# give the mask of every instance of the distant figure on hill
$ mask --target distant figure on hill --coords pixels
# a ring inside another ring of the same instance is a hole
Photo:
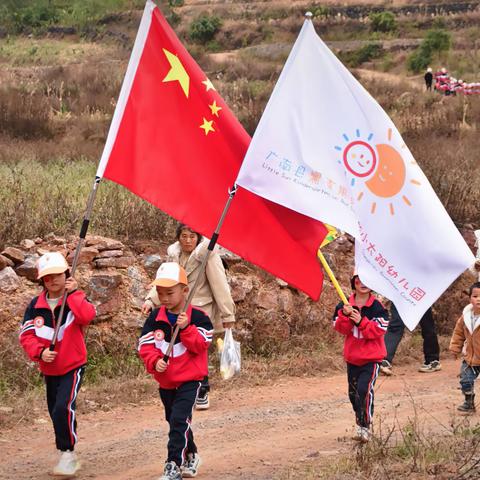
[[[427,70],[427,71],[424,76],[426,86],[426,90],[429,91],[433,90],[432,89],[433,77],[432,68],[428,67]]]

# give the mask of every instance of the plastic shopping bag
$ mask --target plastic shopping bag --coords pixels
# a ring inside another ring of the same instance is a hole
[[[223,342],[223,348],[221,352],[220,365],[220,372],[223,379],[225,380],[229,379],[235,375],[240,373],[241,365],[241,357],[240,342],[234,340],[231,328],[225,329],[225,334]]]

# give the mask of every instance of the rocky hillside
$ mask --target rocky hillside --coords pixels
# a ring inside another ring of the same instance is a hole
[[[310,342],[331,337],[328,327],[333,310],[339,299],[327,278],[324,282],[324,289],[319,302],[313,302],[304,294],[226,251],[222,251],[222,256],[228,266],[227,275],[237,309],[237,333],[253,352],[282,350],[292,342],[299,343],[304,337],[313,336]],[[81,287],[96,306],[98,314],[93,327],[107,336],[118,333],[123,337],[131,337],[130,345],[134,345],[137,331],[144,321],[140,311],[143,299],[158,267],[166,258],[166,244],[149,241],[137,241],[128,246],[118,240],[99,236],[87,236],[86,246],[82,249],[76,276]],[[61,251],[71,262],[77,238],[72,236],[63,238],[50,234],[43,239],[23,240],[20,245],[7,247],[0,256],[0,341],[10,341],[15,335],[28,301],[41,290],[35,279],[36,272],[35,263],[41,254],[54,250]],[[466,302],[465,290],[473,278],[466,272],[438,302],[435,309],[440,326],[448,333],[455,319]],[[345,291],[349,293],[349,280],[353,267],[353,244],[350,238],[342,236],[324,250]],[[465,228],[464,236],[473,248],[473,232],[471,228]]]

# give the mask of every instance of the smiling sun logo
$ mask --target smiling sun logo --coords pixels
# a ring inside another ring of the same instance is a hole
[[[402,193],[406,180],[407,173],[404,160],[400,152],[393,146],[389,144],[370,144],[374,134],[369,135],[366,141],[361,139],[360,131],[356,130],[357,139],[351,140],[346,133],[342,135],[347,145],[334,147],[343,155],[339,161],[352,176],[351,183],[352,187],[356,185],[358,179],[364,180],[364,184],[372,194],[385,200],[392,199],[387,203],[391,215],[395,214],[394,200],[398,195],[406,205],[411,206],[411,202],[406,195]],[[376,211],[377,201],[372,201],[370,210],[373,215]],[[387,135],[388,141],[392,142],[392,130],[388,128]],[[365,193],[362,189],[357,196],[357,201],[361,201]],[[414,185],[421,185],[417,180],[413,179],[409,181]],[[401,148],[407,148],[404,143]]]

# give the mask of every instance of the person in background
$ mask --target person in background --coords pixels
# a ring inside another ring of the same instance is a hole
[[[439,345],[432,310],[430,307],[421,318],[420,324],[423,341],[424,364],[419,369],[420,372],[427,373],[435,372],[441,370],[441,365],[439,359]],[[399,344],[403,336],[405,330],[405,326],[393,302],[390,311],[390,320],[385,339],[387,354],[381,363],[380,369],[381,373],[388,376],[392,375],[393,371],[392,363]]]
[[[470,302],[464,309],[462,315],[457,322],[450,343],[449,349],[456,358],[463,353],[462,363],[460,373],[460,386],[465,398],[464,403],[458,407],[459,411],[466,414],[476,412],[475,404],[474,383],[480,372],[480,282],[474,282],[469,289],[469,296]]]
[[[426,85],[426,89],[427,91],[431,91],[432,89],[433,77],[432,68],[428,67],[426,72],[424,76],[425,83]]]
[[[205,273],[200,279],[191,304],[201,309],[208,315],[212,322],[216,333],[223,332],[224,328],[232,328],[235,321],[235,306],[231,294],[223,264],[216,248],[211,253],[207,263]],[[186,225],[180,223],[176,232],[176,242],[169,246],[167,250],[167,262],[178,262],[186,271],[188,279],[188,284],[191,289],[200,274],[200,268],[203,258],[207,253],[208,241],[199,234]],[[210,388],[208,374],[204,379],[195,405],[198,410],[207,410],[210,405],[209,392]],[[146,314],[159,305],[159,301],[156,289],[152,288],[146,298],[141,312]]]

